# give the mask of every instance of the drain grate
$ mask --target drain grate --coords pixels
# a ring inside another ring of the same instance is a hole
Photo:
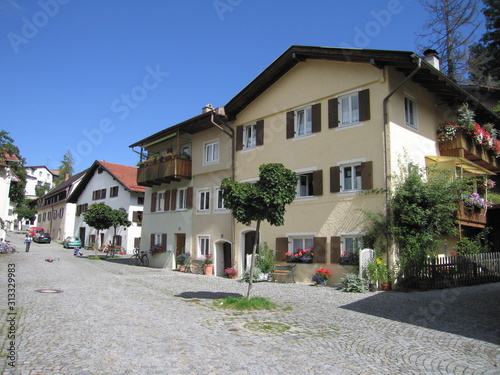
[[[39,289],[34,291],[37,291],[35,292],[42,293],[60,293],[64,292],[62,290],[54,289]]]

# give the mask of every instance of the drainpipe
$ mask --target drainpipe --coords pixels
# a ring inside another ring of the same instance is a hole
[[[389,120],[387,106],[389,99],[409,81],[410,81],[415,74],[421,69],[422,61],[419,55],[413,54],[410,56],[415,59],[418,59],[417,68],[414,70],[402,81],[384,98],[383,103],[384,133],[384,157],[385,161],[384,166],[386,197],[386,217],[391,228],[392,226],[392,211],[387,203],[391,197],[391,178],[390,173],[391,169],[390,148],[390,141]],[[391,262],[390,254],[392,247],[392,242],[390,238],[387,238],[387,264],[389,269],[391,269]]]
[[[229,131],[225,130],[221,125],[217,124],[214,120],[215,109],[212,109],[211,114],[211,123],[218,128],[223,132],[230,137],[231,143],[231,177],[234,181],[235,177],[235,153],[234,134],[234,130],[231,126],[227,125],[225,121],[222,119],[223,124],[229,129]],[[235,255],[235,248],[234,250],[235,240],[235,219],[231,217],[231,241],[232,251]],[[231,259],[231,263],[234,263],[234,259]]]

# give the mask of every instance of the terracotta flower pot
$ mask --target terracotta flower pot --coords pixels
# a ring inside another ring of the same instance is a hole
[[[381,285],[381,289],[384,291],[389,291],[390,289],[390,284],[388,283],[382,283]]]
[[[213,275],[213,265],[211,264],[206,264],[205,267],[205,275]]]

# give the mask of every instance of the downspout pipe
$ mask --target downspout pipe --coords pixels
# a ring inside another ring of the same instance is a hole
[[[422,61],[421,57],[415,54],[410,55],[413,59],[417,59],[417,67],[402,81],[383,99],[384,136],[384,157],[385,161],[384,166],[386,197],[386,217],[390,227],[392,227],[392,212],[390,207],[387,203],[391,197],[391,178],[390,174],[391,168],[390,142],[389,119],[387,106],[390,98],[418,73],[422,66]],[[391,260],[390,255],[392,243],[391,239],[387,237],[387,264],[390,270],[391,268]]]

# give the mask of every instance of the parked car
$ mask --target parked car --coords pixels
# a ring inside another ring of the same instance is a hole
[[[82,247],[82,243],[79,237],[72,236],[68,236],[70,237],[65,238],[63,242],[63,247],[66,248]]]
[[[28,231],[29,237],[30,235],[33,239],[37,234],[41,233],[44,233],[44,228],[40,227],[30,227]]]
[[[51,237],[49,233],[39,233],[33,238],[34,242],[41,243],[51,243]]]

